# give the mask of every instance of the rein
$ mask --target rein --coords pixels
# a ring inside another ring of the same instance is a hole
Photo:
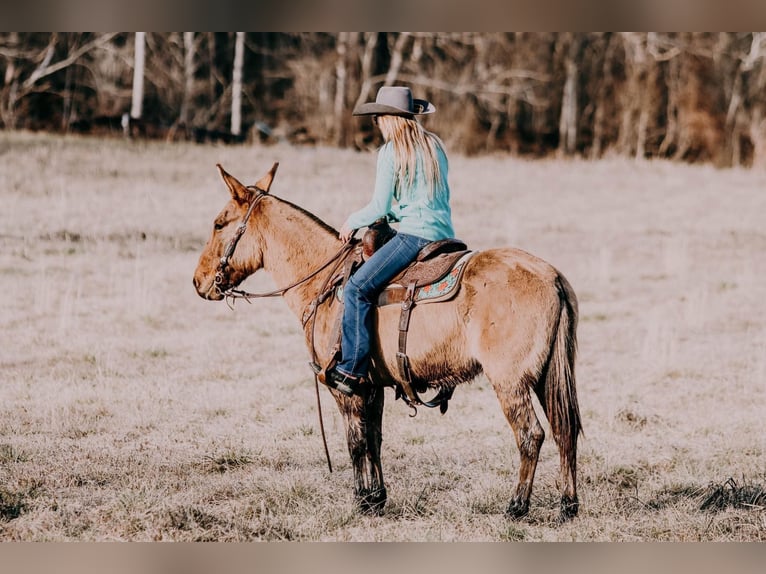
[[[342,258],[345,253],[355,246],[350,242],[343,244],[340,250],[327,259],[316,269],[304,277],[286,286],[272,291],[257,293],[248,292],[240,289],[230,288],[220,292],[228,299],[244,299],[248,301],[253,298],[261,298],[282,296],[288,291],[304,283],[313,278],[337,260]]]
[[[229,261],[233,255],[239,241],[246,230],[248,221],[256,205],[268,193],[256,187],[251,186],[247,188],[256,191],[256,196],[250,205],[242,221],[237,228],[234,235],[227,246],[216,270],[215,281],[216,288],[226,299],[228,305],[230,300],[245,299],[250,303],[250,299],[257,298],[277,297],[313,278],[341,257],[348,251],[353,248],[353,243],[349,241],[343,244],[340,250],[334,254],[313,271],[304,277],[286,286],[267,292],[253,293],[238,289],[230,288],[223,290],[219,287],[224,283],[226,269],[229,265]]]

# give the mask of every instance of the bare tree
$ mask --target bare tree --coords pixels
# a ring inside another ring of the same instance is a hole
[[[384,85],[389,86],[393,85],[396,81],[402,66],[404,56],[403,55],[404,50],[410,39],[410,33],[404,32],[398,35],[394,44],[388,71],[385,78]]]
[[[590,104],[593,110],[592,131],[593,132],[590,153],[591,158],[600,158],[607,145],[609,126],[609,118],[612,114],[616,104],[613,97],[615,90],[616,80],[612,71],[617,57],[617,41],[611,33],[605,35],[602,58],[596,69],[595,80],[596,84]]]
[[[6,61],[5,73],[3,75],[4,83],[0,91],[0,117],[6,127],[15,127],[17,122],[17,105],[23,99],[33,94],[49,92],[52,88],[49,81],[53,76],[79,62],[87,55],[96,50],[104,47],[115,37],[116,33],[101,34],[92,38],[68,52],[61,41],[61,34],[51,32],[43,43],[36,39],[24,41],[20,33],[12,32],[0,46],[0,56],[4,56]],[[59,52],[64,51],[63,57]]]
[[[656,98],[655,84],[657,80],[657,67],[651,53],[651,39],[646,33],[621,33],[625,55],[626,80],[622,90],[622,116],[619,131],[618,149],[621,153],[633,156],[638,159],[643,158],[647,155],[647,136],[658,102]]]
[[[559,128],[559,148],[566,154],[570,155],[575,153],[577,140],[578,102],[577,93],[578,87],[579,65],[578,58],[581,41],[577,34],[566,33],[563,37],[564,49],[566,53],[564,60],[565,74],[565,80],[563,88]]]
[[[752,161],[754,165],[766,165],[766,122],[764,116],[763,90],[766,86],[766,74],[763,63],[766,46],[766,32],[757,32],[749,35],[749,46],[738,54],[738,64],[734,73],[725,121],[726,135],[731,150],[732,164],[737,165],[743,162],[741,143],[743,137],[748,139],[752,146]],[[759,67],[759,73],[755,72]]]
[[[361,85],[359,90],[359,94],[355,102],[354,108],[368,100],[372,86],[374,80],[372,76],[373,72],[373,59],[379,36],[377,32],[365,33],[365,45],[361,60],[361,64],[360,77]]]
[[[337,43],[337,54],[335,70],[336,74],[336,85],[333,111],[335,120],[334,124],[335,138],[335,144],[343,146],[345,141],[344,117],[348,75],[348,56],[350,41],[350,33],[346,32],[342,32],[338,34]]]
[[[236,136],[240,135],[241,131],[242,85],[242,76],[244,61],[244,42],[245,32],[236,32],[235,50],[233,71],[232,90],[231,130],[231,133]]]
[[[130,116],[133,120],[141,118],[143,109],[144,85],[145,59],[146,32],[135,32],[135,38],[134,61],[133,86],[133,92]]]
[[[766,33],[421,33],[179,33],[125,34],[0,32],[0,126],[81,130],[89,119],[109,120],[129,109],[132,116],[157,125],[151,136],[163,136],[168,125],[199,128],[204,137],[239,134],[249,122],[259,122],[266,137],[364,147],[378,142],[368,123],[351,120],[350,109],[372,98],[376,87],[404,82],[435,104],[441,112],[425,119],[429,128],[443,134],[451,148],[469,154],[501,149],[521,154],[580,153],[597,159],[610,151],[634,157],[665,157],[685,161],[714,161],[727,164],[766,164]]]
[[[194,87],[195,65],[195,36],[194,32],[184,32],[183,36],[184,48],[184,86],[183,97],[179,117],[179,121],[183,126],[188,126],[190,118],[190,107],[191,99]]]

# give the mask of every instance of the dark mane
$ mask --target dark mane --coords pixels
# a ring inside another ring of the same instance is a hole
[[[268,196],[287,205],[299,212],[317,224],[329,233],[333,234],[334,236],[338,236],[338,231],[334,228],[326,223],[315,215],[303,208],[289,201],[276,196],[272,194]]]

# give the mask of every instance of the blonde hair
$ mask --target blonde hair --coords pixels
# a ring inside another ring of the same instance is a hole
[[[396,178],[399,185],[406,182],[412,187],[419,158],[422,163],[424,176],[429,186],[429,195],[432,199],[437,185],[443,185],[445,176],[441,172],[438,154],[438,150],[444,151],[444,146],[438,136],[424,129],[422,125],[414,118],[392,115],[380,115],[377,119],[377,124],[385,141],[393,143]]]

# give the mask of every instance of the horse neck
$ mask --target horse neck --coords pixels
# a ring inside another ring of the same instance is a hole
[[[261,236],[261,247],[263,255],[263,268],[273,279],[277,288],[290,285],[308,276],[316,270],[339,250],[341,245],[334,230],[307,212],[288,202],[273,197],[263,206],[266,225],[257,225]],[[284,299],[297,317],[301,317],[306,306],[318,293],[320,287],[330,269],[318,274],[304,283],[289,290],[284,295]]]

